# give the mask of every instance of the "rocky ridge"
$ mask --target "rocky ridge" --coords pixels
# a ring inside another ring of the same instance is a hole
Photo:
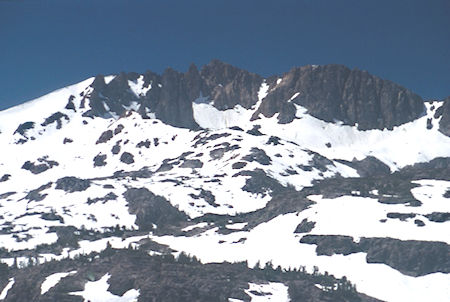
[[[290,123],[295,117],[295,105],[305,106],[311,115],[329,122],[340,121],[347,125],[357,125],[360,130],[392,128],[420,117],[425,111],[422,98],[410,91],[392,82],[372,75],[367,72],[338,65],[310,66],[312,65],[292,69],[280,77],[272,76],[266,80],[269,91],[253,117],[255,120],[260,113],[269,118],[278,113],[279,123]],[[143,116],[151,112],[159,119],[170,125],[194,129],[198,127],[193,117],[191,106],[192,102],[212,102],[218,110],[233,109],[237,104],[247,109],[258,104],[258,91],[264,79],[260,76],[214,59],[199,71],[195,65],[191,65],[186,73],[181,73],[169,68],[161,76],[150,71],[140,75],[133,73],[121,73],[106,85],[103,76],[97,76],[92,86],[94,88],[90,99],[93,115],[104,116],[108,110],[120,116],[134,102],[138,103],[139,111]],[[127,82],[139,80],[143,81],[143,87],[150,88],[145,95],[134,95]]]

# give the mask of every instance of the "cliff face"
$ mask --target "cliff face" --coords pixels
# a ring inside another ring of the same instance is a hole
[[[207,93],[214,102],[215,107],[221,110],[230,109],[239,104],[240,105],[247,109],[256,104],[258,100],[258,91],[264,79],[260,76],[235,67],[217,60],[213,60],[210,64],[204,66],[201,71],[201,76],[204,81],[207,88]]]
[[[293,69],[284,75],[280,83],[268,94],[260,108],[259,112],[268,118],[278,112],[282,113],[279,117],[281,123],[289,122],[294,118],[295,106],[285,103],[294,103],[305,107],[311,115],[323,120],[331,122],[337,120],[341,121],[348,125],[358,124],[358,128],[362,130],[390,128],[415,119],[424,112],[424,106],[421,97],[394,83],[377,77],[356,69],[351,70],[341,65],[327,65],[323,66],[306,66]]]
[[[253,116],[255,120],[260,113],[269,118],[278,113],[279,123],[290,123],[295,117],[295,104],[305,107],[311,115],[326,121],[340,121],[348,125],[357,125],[360,130],[391,128],[418,118],[424,111],[423,101],[420,96],[392,82],[374,76],[365,71],[353,70],[341,65],[327,65],[323,66],[306,66],[293,69],[282,76],[281,81],[273,77],[265,81],[269,88],[269,92],[262,102]],[[212,101],[215,107],[220,110],[232,109],[236,104],[248,109],[258,103],[258,92],[264,79],[260,76],[219,61],[215,59],[200,70],[193,64],[186,73],[181,73],[169,68],[161,76],[150,71],[143,74],[144,87],[151,87],[145,95],[137,96],[130,90],[129,81],[137,81],[139,75],[135,73],[122,73],[106,84],[102,76],[98,76],[92,85],[93,89],[90,100],[93,114],[97,116],[107,115],[108,111],[121,115],[131,103],[138,102],[140,114],[153,113],[164,122],[170,125],[193,129],[198,127],[192,115],[192,102]],[[443,124],[448,125],[445,118]],[[445,126],[441,126],[446,131]]]

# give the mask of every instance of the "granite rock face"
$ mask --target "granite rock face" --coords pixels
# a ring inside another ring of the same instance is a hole
[[[197,83],[192,79],[197,71],[196,68],[184,74],[168,68],[161,77],[148,71],[145,75],[145,82],[150,81],[152,88],[147,94],[142,102],[142,106],[150,111],[155,113],[156,117],[169,125],[193,129],[198,127],[193,117],[192,106],[193,99],[190,98],[190,94],[195,95],[200,94],[200,90],[196,90]],[[188,88],[192,84],[190,91]]]
[[[417,118],[424,112],[424,105],[421,97],[394,83],[371,75],[367,72],[356,69],[351,70],[343,65],[326,65],[322,66],[306,66],[293,69],[284,75],[281,81],[266,97],[258,111],[268,118],[280,111],[280,122],[285,122],[293,119],[294,108],[293,103],[303,106],[314,116],[320,119],[331,122],[338,120],[348,125],[357,125],[360,130],[390,128]]]
[[[214,60],[203,67],[201,71],[201,76],[204,81],[207,90],[204,92],[212,100],[214,100],[214,106],[220,110],[230,109],[239,104],[243,107],[248,109],[255,105],[258,100],[258,92],[263,81],[262,77],[217,60]]]
[[[139,100],[130,89],[128,82],[128,80],[133,79],[136,75],[133,73],[127,74],[122,72],[106,85],[104,76],[100,75],[96,76],[95,80],[91,85],[93,91],[90,97],[90,101],[91,109],[87,115],[93,116],[108,117],[113,113],[119,116],[123,114],[126,110],[125,106],[130,106],[132,102],[136,102]]]
[[[278,119],[280,123],[289,123],[295,118],[296,110],[295,104],[303,106],[315,117],[329,122],[340,121],[348,125],[357,125],[360,130],[390,128],[418,118],[424,111],[424,105],[421,97],[394,83],[371,75],[367,72],[356,69],[352,70],[342,65],[324,65],[295,68],[283,75],[281,81],[274,77],[266,78],[266,83],[269,87],[269,92],[251,119],[257,119],[260,114],[270,118],[279,112]],[[90,104],[92,108],[86,115],[109,117],[112,113],[121,116],[134,101],[139,105],[138,111],[144,117],[151,113],[164,122],[173,126],[194,129],[199,127],[193,117],[192,103],[211,102],[218,110],[227,110],[239,105],[248,109],[256,105],[258,101],[258,93],[264,80],[261,76],[235,67],[217,60],[213,60],[199,71],[195,65],[191,65],[187,72],[182,73],[169,68],[161,75],[148,71],[143,75],[144,87],[151,88],[145,95],[138,96],[131,91],[129,81],[135,81],[141,76],[135,73],[122,73],[115,77],[110,83],[106,84],[103,76],[97,76],[91,86],[93,90],[90,96]],[[450,133],[450,109],[445,109],[441,127],[443,133]]]

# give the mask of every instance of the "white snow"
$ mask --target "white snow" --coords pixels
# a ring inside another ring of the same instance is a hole
[[[117,296],[108,291],[109,286],[108,281],[111,276],[109,274],[105,274],[102,278],[97,281],[90,281],[86,283],[84,291],[78,292],[73,292],[69,294],[74,295],[82,296],[85,301],[98,302],[137,302],[139,295],[139,290],[131,289],[123,294],[122,296]]]
[[[291,301],[289,297],[288,291],[288,287],[282,283],[274,282],[267,282],[269,283],[261,284],[253,283],[249,283],[249,289],[246,289],[245,292],[251,298],[250,302],[267,302],[271,301],[282,302],[287,302]],[[242,302],[242,300],[237,299],[233,298],[229,298],[228,301],[231,302]],[[258,294],[253,293],[257,292]]]
[[[258,100],[261,101],[266,97],[269,91],[269,86],[266,82],[265,80],[264,80],[258,92]],[[256,105],[255,107],[257,107]]]
[[[58,284],[62,278],[76,274],[77,271],[70,271],[72,272],[56,273],[55,273],[46,277],[46,278],[41,285],[41,295],[43,295],[50,290],[50,289]]]
[[[226,226],[228,229],[239,230],[244,228],[248,223],[246,222],[242,223],[227,224]]]
[[[221,111],[217,109],[211,104],[193,102],[192,104],[194,120],[203,128],[210,129],[219,129],[228,128],[234,126],[245,128],[249,127],[250,123],[250,119],[261,102],[268,94],[269,85],[264,80],[258,92],[258,103],[251,109],[246,109],[240,105],[237,105],[232,109]]]
[[[43,120],[45,118],[58,111],[63,110],[67,103],[70,95],[77,95],[91,84],[94,78],[89,78],[79,83],[63,88],[57,90],[41,97],[5,110],[0,111],[0,131],[4,134],[13,134],[14,130],[22,123],[29,121]]]
[[[108,75],[110,76],[105,76],[104,78],[105,84],[108,84],[117,76],[113,75]]]
[[[317,222],[311,234],[324,235],[345,235],[354,237],[357,241],[360,237],[389,237],[404,240],[441,241],[450,244],[450,238],[448,230],[448,226],[444,223],[434,223],[422,217],[425,222],[425,226],[419,228],[414,222],[414,220],[421,217],[416,215],[415,219],[410,219],[403,221],[396,219],[389,219],[383,223],[380,220],[387,218],[386,214],[391,212],[402,213],[413,213],[425,215],[434,211],[438,212],[449,207],[448,202],[444,203],[440,203],[432,201],[426,202],[420,207],[412,207],[402,204],[387,204],[379,203],[377,199],[357,196],[344,196],[332,199],[326,199],[319,195],[307,197],[317,203],[306,210],[299,213],[299,218]]]
[[[128,81],[128,84],[132,92],[139,98],[145,96],[150,89],[152,88],[152,84],[150,83],[148,87],[144,87],[144,78],[142,75],[135,81]]]
[[[10,278],[8,283],[5,287],[0,294],[0,300],[2,300],[6,299],[8,292],[12,287],[13,286],[15,282],[14,278]]]
[[[248,124],[251,117],[252,113],[251,111],[246,109],[239,105],[237,105],[232,109],[221,111],[217,109],[211,104],[199,103],[192,103],[193,111],[193,115],[195,120],[202,128],[211,129],[219,129],[228,128],[234,126],[241,126],[246,123]]]
[[[263,284],[249,283],[249,289],[244,291],[251,297],[251,302],[265,302],[269,301],[282,302],[289,302],[290,300],[288,293],[288,287],[282,283],[270,282],[267,284]],[[256,295],[251,291],[260,293],[260,295]]]
[[[436,127],[430,130],[426,129],[426,121],[430,114],[409,123],[391,129],[360,131],[354,126],[349,126],[327,123],[306,114],[306,109],[297,105],[297,118],[291,124],[278,124],[276,117],[257,121],[262,126],[261,133],[277,133],[280,137],[297,143],[303,147],[317,152],[331,159],[360,160],[370,155],[375,157],[387,164],[393,171],[405,166],[419,162],[425,162],[440,156],[450,156],[450,138],[439,132]],[[327,142],[331,144],[331,148],[326,147]]]
[[[432,212],[450,212],[450,204],[449,199],[444,197],[445,193],[450,190],[450,181],[437,180],[433,180],[421,179],[423,180],[413,181],[413,183],[421,185],[417,187],[412,189],[411,192],[415,198],[422,202],[422,204],[419,208],[418,211],[414,211],[415,213],[428,214]]]
[[[296,98],[299,96],[297,95],[301,95],[299,94],[301,93],[297,92],[287,101],[290,102]]]

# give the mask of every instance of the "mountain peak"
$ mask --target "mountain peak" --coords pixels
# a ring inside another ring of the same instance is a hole
[[[450,218],[450,138],[444,135],[449,122],[450,100],[423,102],[404,88],[361,71],[340,65],[306,66],[292,69],[283,75],[266,78],[221,62],[213,62],[199,70],[193,65],[184,73],[169,68],[161,75],[149,71],[143,74],[123,72],[115,76],[99,76],[59,90],[21,106],[0,112],[0,192],[1,248],[0,283],[5,301],[139,300],[178,301],[247,301],[255,297],[280,301],[412,301],[447,301],[450,276],[448,222]],[[394,129],[376,130],[389,125]],[[427,112],[420,116],[423,105]]]

